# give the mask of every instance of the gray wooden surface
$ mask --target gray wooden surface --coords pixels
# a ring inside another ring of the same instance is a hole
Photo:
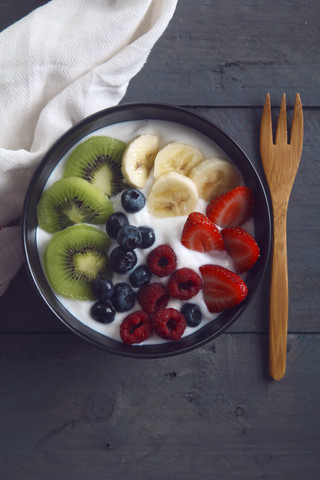
[[[174,18],[152,51],[144,68],[131,82],[123,101],[157,101],[184,106],[203,115],[224,128],[249,155],[258,170],[262,173],[259,152],[259,125],[266,92],[270,92],[273,107],[279,106],[283,90],[287,94],[289,118],[296,91],[300,92],[304,108],[305,132],[302,160],[290,200],[288,220],[288,253],[290,301],[287,370],[283,381],[270,381],[267,368],[269,271],[258,288],[256,297],[242,318],[225,333],[204,347],[180,356],[158,360],[132,360],[111,355],[86,343],[66,330],[40,300],[23,267],[0,302],[0,478],[4,480],[109,479],[245,480],[315,480],[320,478],[320,352],[319,249],[320,53],[320,3],[316,0],[249,1],[245,0],[179,0]],[[46,1],[0,2],[0,29],[5,28]]]

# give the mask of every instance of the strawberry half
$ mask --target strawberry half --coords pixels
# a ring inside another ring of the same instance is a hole
[[[212,250],[224,250],[225,248],[221,234],[217,227],[203,214],[199,212],[192,212],[188,216],[183,228],[181,238],[181,243],[188,249],[202,252],[206,252]]]
[[[242,273],[249,270],[256,262],[260,255],[259,247],[252,235],[243,228],[239,227],[229,227],[221,231],[225,246],[227,251],[231,257],[238,273]]]
[[[250,218],[253,214],[254,197],[251,189],[245,186],[240,186],[230,190],[230,191],[215,198],[208,204],[206,212],[209,219],[215,224],[223,228],[228,227],[241,225]]]
[[[246,298],[248,291],[246,284],[237,274],[223,267],[209,264],[200,267],[200,272],[203,278],[203,297],[208,309],[212,313],[216,313],[234,307],[240,303]]]

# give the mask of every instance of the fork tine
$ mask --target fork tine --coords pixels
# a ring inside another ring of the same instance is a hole
[[[283,93],[279,116],[277,126],[276,132],[275,143],[277,145],[281,144],[285,144],[286,145],[288,143],[287,130],[286,102],[286,98],[285,93]]]
[[[273,143],[272,127],[271,108],[270,99],[270,95],[268,92],[267,94],[264,106],[261,120],[260,135],[260,147],[267,145],[272,145]]]
[[[303,137],[303,114],[301,100],[299,93],[297,93],[295,101],[293,117],[292,124],[290,139],[290,145],[292,145],[300,155],[302,151]]]

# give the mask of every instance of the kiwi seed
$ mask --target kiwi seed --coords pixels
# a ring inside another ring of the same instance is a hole
[[[92,280],[101,275],[106,277],[108,268],[108,251],[110,240],[108,236],[94,227],[89,225],[80,224],[71,226],[53,235],[48,244],[44,257],[45,270],[50,284],[55,292],[69,298],[84,300],[92,300],[94,299],[91,289]]]
[[[121,170],[122,157],[127,144],[120,140],[106,136],[93,136],[78,145],[71,153],[67,159],[64,175],[66,177],[79,177],[89,182],[98,187],[109,197],[113,196],[121,191],[123,187],[123,176]]]
[[[59,180],[42,193],[37,209],[38,223],[41,228],[50,233],[58,231],[77,223],[102,224],[106,222],[109,217],[113,212],[113,207],[112,203],[101,190],[80,178],[74,177],[68,177]]]

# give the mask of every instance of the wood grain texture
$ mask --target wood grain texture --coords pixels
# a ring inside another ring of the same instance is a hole
[[[267,91],[281,100],[278,93],[286,92],[289,98],[299,91],[305,106],[320,106],[320,94],[319,90],[320,76],[319,60],[320,56],[320,3],[316,0],[285,0],[280,3],[276,0],[260,1],[229,0],[225,2],[218,0],[199,0],[196,5],[192,0],[178,1],[176,12],[168,27],[153,49],[144,68],[130,83],[125,101],[156,101],[184,105],[239,106],[260,106]],[[26,2],[15,0],[15,2],[0,2],[0,30],[5,28],[47,1],[33,0]]]
[[[287,129],[286,100],[283,94],[276,130],[275,139],[273,139],[270,96],[267,94],[261,120],[260,141],[260,153],[264,170],[269,187],[272,202],[273,218],[272,260],[270,296],[269,331],[269,368],[271,377],[277,380],[282,379],[285,373],[289,299],[288,284],[287,249],[287,212],[290,195],[300,162],[303,142],[303,115],[300,97],[297,93],[295,104],[289,144]]]
[[[113,356],[95,348],[68,334],[44,335],[14,335],[0,335],[0,418],[0,476],[7,480],[28,480],[69,478],[102,480],[107,477],[115,480],[127,478],[133,480],[173,478],[178,480],[209,479],[229,480],[247,478],[250,471],[250,479],[313,480],[318,479],[320,438],[319,434],[320,362],[311,372],[306,366],[320,355],[320,335],[289,335],[288,372],[282,383],[273,382],[266,379],[267,349],[267,335],[223,335],[206,347],[182,356],[159,360],[134,360]]]
[[[289,98],[299,91],[305,106],[320,106],[319,84],[320,80],[320,3],[316,0],[276,1],[278,0],[259,1],[229,0],[225,2],[217,0],[201,0],[196,3],[191,0],[178,1],[177,10],[167,30],[154,47],[144,68],[130,84],[125,99],[129,101],[159,101],[184,105],[233,106],[260,106],[268,92],[280,102],[282,91],[286,92]]]
[[[35,9],[49,2],[46,0],[28,0],[27,2],[20,0],[16,0],[12,1],[0,1],[0,31],[8,27],[14,23],[18,21],[31,12]]]
[[[176,13],[169,26],[152,51],[145,66],[130,84],[123,101],[155,101],[187,106],[224,128],[248,154],[259,173],[263,175],[259,149],[260,120],[266,92],[270,91],[274,107],[279,106],[283,91],[287,93],[288,112],[290,117],[296,91],[300,92],[304,108],[305,134],[301,164],[290,198],[287,223],[289,289],[290,293],[286,375],[280,383],[271,381],[268,374],[268,302],[269,270],[261,283],[252,302],[243,316],[229,331],[204,347],[184,355],[160,360],[134,360],[113,356],[86,343],[67,331],[43,303],[33,287],[23,267],[0,302],[0,478],[4,480],[92,480],[150,480],[213,480],[317,480],[320,472],[320,362],[319,238],[320,120],[319,110],[320,6],[318,0],[270,0],[266,2],[238,0],[179,0]],[[0,31],[45,2],[40,0],[0,2]]]

